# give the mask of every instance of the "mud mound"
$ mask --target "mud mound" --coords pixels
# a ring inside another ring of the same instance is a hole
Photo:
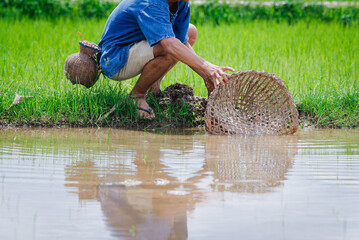
[[[169,105],[181,107],[184,103],[188,108],[187,116],[194,117],[194,124],[198,123],[203,121],[203,119],[207,104],[207,99],[202,97],[195,96],[192,88],[186,85],[177,83],[172,85],[171,85],[164,90],[159,102],[160,106],[164,107]]]

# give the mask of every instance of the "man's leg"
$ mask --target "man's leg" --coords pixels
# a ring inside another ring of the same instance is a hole
[[[195,43],[197,38],[197,31],[196,27],[192,24],[189,25],[188,34],[189,38],[188,42],[192,47]],[[160,85],[162,80],[167,73],[168,71],[167,72],[162,75],[164,76],[162,76],[153,84],[149,90],[149,91],[153,91],[155,93],[159,93],[161,92]],[[172,67],[169,69],[170,70]]]
[[[156,92],[160,92],[160,84],[162,79],[167,73],[170,69],[174,67],[178,60],[170,55],[165,53],[161,45],[157,44],[154,48],[154,54],[155,58],[146,64],[138,80],[130,94],[131,94],[134,100],[136,105],[144,109],[150,109],[145,99],[146,94],[148,90],[152,88]],[[197,31],[194,25],[190,24],[189,31],[188,30],[189,42],[192,47],[196,40],[197,36]],[[155,117],[153,112],[149,113],[145,111],[139,111],[140,116],[145,117],[151,119]]]
[[[137,106],[143,109],[148,109],[150,108],[145,100],[146,94],[147,92],[154,83],[166,73],[176,64],[177,60],[166,55],[164,56],[160,56],[156,57],[145,65],[145,66],[140,77],[132,90],[130,94],[131,94]],[[149,113],[148,112],[139,110],[139,115],[146,118],[151,119],[155,117],[155,115],[153,112]]]

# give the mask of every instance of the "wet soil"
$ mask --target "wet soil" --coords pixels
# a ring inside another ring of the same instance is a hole
[[[191,118],[193,117],[192,121],[194,126],[197,126],[201,124],[204,116],[207,104],[207,98],[195,96],[192,88],[186,85],[177,83],[166,88],[163,92],[163,96],[159,102],[160,106],[165,106],[169,104],[173,106],[177,106],[186,105],[188,108],[187,113],[187,117]]]

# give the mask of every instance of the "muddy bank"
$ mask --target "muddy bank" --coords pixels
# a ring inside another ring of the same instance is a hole
[[[120,100],[119,104],[115,105],[108,111],[103,113],[99,118],[95,117],[90,121],[86,121],[79,119],[75,122],[71,122],[65,119],[59,120],[56,122],[44,120],[41,121],[29,119],[14,120],[8,120],[6,115],[3,115],[0,121],[0,128],[13,127],[57,127],[61,128],[66,127],[105,127],[131,129],[143,130],[150,129],[167,128],[172,129],[198,127],[202,126],[204,124],[203,119],[207,103],[207,98],[195,96],[192,88],[186,85],[177,83],[168,87],[160,94],[148,96],[148,101],[150,105],[154,110],[156,114],[156,118],[152,120],[142,119],[132,112],[136,109],[132,106],[122,106],[120,102],[125,102]],[[20,106],[14,106],[14,111]],[[19,102],[18,105],[23,104]],[[134,109],[128,109],[132,107]]]
[[[15,127],[55,127],[59,128],[74,127],[105,127],[142,130],[163,129],[181,129],[195,127],[204,128],[204,116],[207,103],[207,98],[195,96],[192,88],[183,84],[176,83],[168,87],[159,94],[149,96],[149,102],[156,114],[156,118],[153,120],[141,119],[137,117],[129,116],[125,116],[128,112],[119,110],[114,108],[105,113],[99,118],[95,118],[90,121],[82,121],[72,122],[65,120],[60,120],[56,122],[46,121],[35,121],[28,119],[13,121],[6,120],[6,116],[0,119],[0,128]],[[333,124],[329,126],[317,125],[318,119],[311,113],[304,110],[301,103],[296,105],[299,113],[299,122],[301,127],[337,128],[341,128],[341,126]]]

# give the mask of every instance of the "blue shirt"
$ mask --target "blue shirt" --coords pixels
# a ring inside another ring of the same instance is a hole
[[[129,49],[133,44],[142,40],[146,39],[151,47],[164,38],[175,37],[183,43],[188,42],[188,31],[190,16],[190,10],[189,3],[181,1],[175,3],[177,8],[175,13],[171,13],[169,7],[167,0],[123,0],[114,10],[109,17],[105,26],[99,45],[102,49],[102,54],[100,60],[101,67],[106,76],[110,78],[123,68],[127,61]]]

